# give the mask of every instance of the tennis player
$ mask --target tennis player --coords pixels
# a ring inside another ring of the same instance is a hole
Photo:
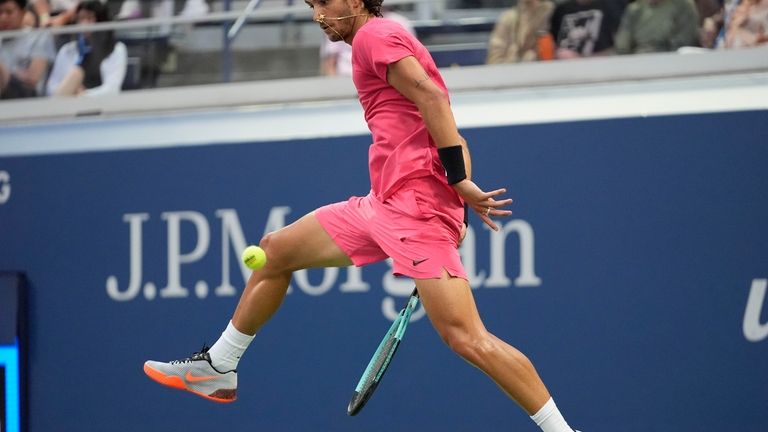
[[[322,267],[360,266],[392,258],[394,274],[413,278],[425,309],[435,329],[452,350],[492,378],[546,432],[571,431],[527,356],[488,332],[481,321],[457,248],[465,232],[465,203],[492,229],[499,230],[491,217],[509,216],[512,199],[502,199],[505,188],[486,192],[473,182],[469,147],[458,132],[443,79],[426,48],[398,23],[380,18],[381,0],[304,0],[313,10],[315,20],[330,39],[353,45],[353,78],[374,142],[369,148],[370,194],[316,209],[285,228],[265,236],[259,243],[269,257],[266,266],[251,275],[232,318],[216,344],[188,358],[167,363],[148,361],[143,368],[152,380],[219,402],[234,402],[236,395],[238,361],[259,329],[277,311],[284,298],[294,270]]]

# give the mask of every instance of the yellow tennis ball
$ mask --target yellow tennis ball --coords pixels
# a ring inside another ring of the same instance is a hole
[[[246,248],[243,252],[241,258],[247,267],[253,270],[257,270],[261,268],[266,264],[267,258],[264,250],[258,246],[252,245]]]

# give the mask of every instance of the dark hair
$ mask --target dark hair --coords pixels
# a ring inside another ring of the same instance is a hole
[[[19,8],[23,10],[27,8],[27,0],[0,0],[0,4],[3,4],[12,1],[16,3],[17,4]]]
[[[26,8],[25,13],[28,13],[32,15],[34,19],[34,28],[36,28],[40,27],[40,16],[33,6],[32,4],[28,4]]]
[[[363,0],[364,5],[368,12],[378,17],[382,17],[381,6],[384,0]]]
[[[107,8],[104,4],[97,0],[89,0],[80,2],[77,6],[76,11],[78,13],[83,10],[91,12],[95,15],[97,22],[105,22],[110,21],[110,19]]]
[[[92,32],[90,39],[91,51],[81,66],[85,73],[83,84],[85,88],[91,88],[100,86],[102,84],[100,67],[103,60],[111,55],[117,42],[113,30]],[[88,11],[94,14],[97,22],[106,22],[111,20],[106,6],[97,0],[87,0],[78,4],[76,11],[78,13],[82,11]]]

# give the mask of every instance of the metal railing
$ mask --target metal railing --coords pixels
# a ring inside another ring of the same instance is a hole
[[[310,20],[312,15],[311,11],[303,2],[291,6],[262,9],[255,8],[251,10],[212,12],[198,16],[179,16],[156,18],[146,18],[114,21],[84,25],[72,25],[35,29],[27,28],[19,30],[5,31],[0,31],[0,40],[16,37],[36,31],[47,32],[53,35],[76,34],[86,31],[127,30],[188,24],[213,23],[221,23],[232,25],[243,16],[245,22],[252,21],[256,22],[263,21],[281,21],[288,17]],[[443,3],[443,0],[387,0],[387,5],[393,6],[414,5],[421,10],[426,5],[437,5]],[[418,20],[435,19],[434,13],[428,12],[426,17],[419,16]]]
[[[138,33],[137,30],[145,30],[147,39],[161,35],[170,35],[174,27],[200,25],[220,25],[222,29],[221,42],[221,82],[231,82],[233,73],[233,44],[245,24],[253,23],[276,23],[289,24],[299,22],[311,22],[312,12],[302,0],[286,0],[286,6],[278,7],[261,7],[265,3],[260,0],[252,0],[241,10],[231,10],[233,0],[224,0],[222,6],[224,10],[196,16],[178,16],[121,20],[83,25],[76,24],[58,27],[42,28],[28,28],[10,31],[0,31],[0,41],[35,32],[42,32],[55,36],[72,35],[84,32],[112,31],[127,33]],[[445,8],[446,0],[387,0],[387,6],[412,6],[416,20],[432,26],[440,14]],[[130,39],[142,39],[131,35]]]

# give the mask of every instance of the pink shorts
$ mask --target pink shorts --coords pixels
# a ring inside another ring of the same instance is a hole
[[[319,208],[315,213],[319,221],[335,242],[350,258],[357,267],[391,258],[394,262],[393,271],[395,275],[420,279],[441,278],[444,269],[452,276],[467,279],[457,248],[464,214],[463,203],[451,187],[433,177],[422,177],[407,181],[385,201],[381,202],[371,194],[364,197],[351,197],[348,201],[333,204]]]

